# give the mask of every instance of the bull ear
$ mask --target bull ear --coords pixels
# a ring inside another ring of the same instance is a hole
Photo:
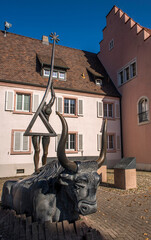
[[[70,181],[73,180],[73,175],[68,174],[64,173],[63,173],[61,174],[60,175],[59,182],[61,185],[65,185],[68,186]]]

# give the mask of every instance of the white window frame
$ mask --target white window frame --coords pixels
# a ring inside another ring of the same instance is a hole
[[[66,73],[62,71],[59,71],[59,79],[61,80],[65,80],[66,78]],[[64,74],[64,77],[61,77],[61,74]]]
[[[118,71],[117,75],[118,81],[118,86],[121,86],[125,83],[129,81],[137,76],[137,62],[135,57],[133,60],[132,60]],[[134,76],[132,73],[132,66],[135,62],[135,69],[136,67],[135,71],[136,73]],[[126,72],[127,67],[129,70],[129,79],[127,79]],[[121,84],[121,75],[120,75],[123,71],[123,81]]]
[[[45,77],[49,77],[50,74],[50,70],[46,69],[43,70],[43,74]],[[46,70],[47,72],[48,70],[49,74],[46,74]]]
[[[58,71],[53,70],[55,71],[53,71],[53,76],[51,77],[55,78],[58,78]]]
[[[102,80],[100,79],[96,79],[95,82],[96,85],[98,86],[102,86]]]
[[[77,151],[77,135],[78,134],[74,133],[70,132],[72,133],[68,133],[68,139],[67,137],[68,141],[68,147],[67,149],[65,144],[65,151],[75,151],[73,152]],[[75,148],[70,148],[71,136],[72,135],[74,135],[74,142]]]
[[[51,76],[55,79],[58,79],[64,81],[66,80],[66,72],[64,71],[54,69],[53,71],[53,75]],[[44,68],[43,71],[43,76],[45,77],[49,77],[50,75],[50,70],[46,68]],[[61,77],[61,74],[64,74],[64,77]],[[48,72],[49,72],[49,74],[45,73]]]
[[[114,151],[115,149],[115,134],[111,133],[108,133],[107,136],[107,151]],[[113,148],[111,148],[109,147],[110,143],[109,145],[110,140],[109,142],[110,138],[109,140],[110,136],[114,137],[113,138],[113,143],[112,141],[113,145]]]
[[[28,94],[29,93],[24,93],[16,92],[16,109],[15,107],[16,112],[31,112],[31,94],[30,93]],[[24,107],[25,95],[30,97],[30,100],[29,103],[30,101],[29,110],[25,110]],[[22,109],[17,109],[17,96],[20,95],[22,96]]]
[[[74,99],[66,97],[64,99],[64,107],[63,105],[64,109],[64,114],[67,115],[76,115],[76,108],[77,100],[73,98]],[[75,102],[75,109],[74,107],[75,111],[74,113],[71,113],[70,108],[71,110],[70,105],[71,107],[71,101],[74,100]],[[65,100],[68,100],[69,101],[69,105],[68,108],[69,112],[67,114],[65,111]]]
[[[29,142],[29,137],[25,136],[23,136],[24,132],[25,131],[20,131],[14,130],[13,135],[13,152],[17,152],[15,153],[20,152],[29,152],[30,151]],[[18,150],[15,149],[15,145],[16,143],[15,140],[16,142],[15,135],[16,133],[20,133],[20,149]],[[23,142],[24,138],[27,138],[28,144],[28,149],[26,150],[23,149]]]
[[[138,101],[137,103],[137,107],[138,119],[138,123],[139,125],[146,124],[146,123],[150,122],[150,115],[149,108],[150,110],[149,101],[148,97],[144,96],[141,96]],[[140,103],[142,100],[146,100],[146,110],[144,112],[140,112]],[[140,114],[144,114],[142,113],[147,114],[147,119],[143,121],[140,121]]]
[[[103,105],[103,110],[105,110],[104,106],[106,103],[107,107],[107,115],[106,117],[104,113],[104,118],[109,118],[110,119],[114,118],[114,103],[110,102],[104,102]],[[112,105],[112,116],[109,116],[109,105]]]

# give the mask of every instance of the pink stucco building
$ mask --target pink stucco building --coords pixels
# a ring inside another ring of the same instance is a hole
[[[136,157],[137,169],[151,170],[151,148],[150,144],[151,140],[151,124],[150,120],[151,108],[151,70],[150,63],[151,41],[151,30],[141,26],[132,19],[118,7],[114,6],[106,17],[106,26],[103,30],[103,39],[100,43],[100,51],[98,56],[114,83],[117,89],[122,95],[121,105],[122,113],[122,117],[123,153],[125,157]]]
[[[50,123],[58,137],[52,137],[50,141],[48,156],[50,160],[56,157],[56,152],[59,136],[61,132],[61,124],[55,112],[57,109],[66,118],[69,128],[68,143],[66,146],[66,155],[77,160],[94,159],[99,155],[101,142],[102,124],[104,117],[108,119],[107,131],[108,135],[107,159],[106,164],[110,167],[114,166],[121,158],[121,150],[120,111],[120,95],[113,84],[106,71],[99,60],[97,54],[66,47],[57,44],[55,50],[55,56],[53,77],[56,100],[53,106],[51,115],[49,119]],[[49,43],[48,38],[43,36],[42,40],[33,39],[15,34],[9,33],[4,38],[4,32],[0,30],[0,117],[0,177],[13,176],[22,174],[27,175],[34,171],[34,164],[33,160],[34,150],[32,144],[31,137],[26,137],[23,135],[37,108],[44,94],[47,84],[50,71],[52,44]],[[31,131],[45,132],[46,130],[40,119],[38,118]],[[42,155],[42,147],[41,145],[40,159]]]

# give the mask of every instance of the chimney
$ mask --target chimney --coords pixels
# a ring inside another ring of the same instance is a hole
[[[44,36],[43,34],[42,39],[42,43],[46,45],[50,45],[49,44],[48,36]]]

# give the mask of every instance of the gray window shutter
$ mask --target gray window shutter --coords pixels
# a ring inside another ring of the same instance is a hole
[[[116,117],[119,118],[120,118],[120,109],[119,104],[116,104]]]
[[[34,94],[33,97],[32,111],[35,112],[36,112],[37,109],[39,105],[39,95],[38,94]]]
[[[103,102],[97,102],[97,116],[99,117],[103,117]]]
[[[58,134],[55,139],[55,150],[57,153],[58,144],[60,140],[61,134]]]
[[[14,110],[14,92],[12,91],[6,91],[5,94],[5,110],[12,111]]]
[[[29,137],[25,136],[23,136],[23,151],[28,151],[29,149]]]
[[[83,149],[83,136],[84,135],[80,134],[78,136],[78,151],[82,151]]]
[[[61,97],[57,97],[56,100],[56,111],[57,111],[62,114],[63,112],[63,98]]]
[[[83,116],[83,100],[80,100],[79,98],[78,103],[78,114],[79,116]]]
[[[120,136],[117,136],[117,150],[120,150]]]
[[[101,149],[101,144],[102,138],[102,134],[97,134],[97,150],[100,151]]]
[[[14,132],[14,151],[20,151],[21,149],[21,136],[22,132]]]

